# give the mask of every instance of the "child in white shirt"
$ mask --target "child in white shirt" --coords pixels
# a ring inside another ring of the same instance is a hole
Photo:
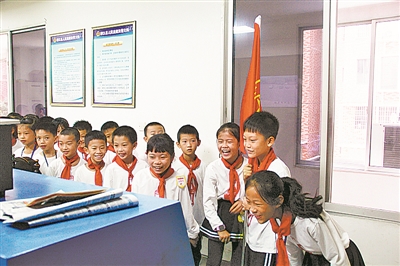
[[[120,188],[127,191],[132,191],[131,188],[132,181],[138,171],[147,167],[147,164],[143,161],[136,158],[133,153],[137,145],[137,133],[132,127],[128,126],[121,126],[114,131],[112,135],[114,149],[115,149],[117,156],[114,157],[113,161],[107,168],[104,178],[103,186],[107,187],[116,188]]]
[[[63,130],[60,134],[58,139],[59,141],[59,148],[63,155],[55,160],[50,164],[49,175],[51,176],[58,177],[69,180],[73,180],[76,171],[79,166],[84,164],[84,160],[80,158],[77,152],[78,146],[80,142],[80,138],[79,131],[75,128],[70,127]]]
[[[62,156],[62,153],[54,148],[54,144],[57,140],[57,130],[56,126],[52,123],[48,122],[40,122],[35,126],[36,140],[37,144],[42,151],[35,154],[34,159],[38,159],[40,166],[40,172],[45,175],[50,175],[50,165],[53,161]]]
[[[106,165],[107,165],[111,164],[113,160],[116,155],[115,148],[114,150],[112,135],[113,133],[119,126],[116,122],[112,121],[106,121],[101,127],[101,131],[105,134],[107,141],[107,151],[103,159]]]
[[[287,177],[281,178],[273,171],[265,170],[253,174],[246,182],[246,199],[244,204],[245,208],[253,214],[253,218],[257,220],[260,224],[270,222],[273,230],[276,234],[277,258],[278,265],[309,265],[326,266],[330,265],[349,266],[364,266],[364,262],[360,252],[357,247],[349,238],[348,234],[324,211],[321,202],[322,196],[307,199],[306,194],[302,192],[302,187],[295,179]]]
[[[36,142],[36,138],[35,134],[34,127],[38,120],[37,116],[32,114],[28,114],[21,119],[19,125],[17,126],[18,138],[24,146],[18,149],[14,153],[14,157],[28,157],[33,158],[35,154],[40,153],[41,151]]]
[[[106,153],[106,149],[107,145],[106,137],[102,131],[94,130],[86,134],[85,139],[85,150],[89,155],[88,162],[80,166],[75,173],[74,180],[85,183],[92,184],[99,186],[103,186],[103,175],[105,174],[106,166],[103,160]]]
[[[182,155],[174,160],[173,161],[172,166],[175,171],[183,173],[187,180],[187,185],[191,202],[193,209],[193,214],[196,221],[199,225],[203,223],[205,217],[203,203],[203,183],[206,167],[198,157],[196,151],[201,142],[197,129],[191,125],[183,125],[178,131],[176,144],[182,151]],[[202,245],[200,236],[198,242],[195,248],[192,245],[192,252],[194,259],[195,265],[198,266],[201,259],[201,249]]]
[[[199,226],[193,216],[191,203],[185,177],[182,173],[177,172],[170,166],[175,155],[174,152],[174,142],[166,133],[154,135],[147,143],[147,153],[149,168],[146,168],[137,173],[132,182],[132,192],[163,198],[180,201],[190,242],[192,246],[196,246],[198,240]]]

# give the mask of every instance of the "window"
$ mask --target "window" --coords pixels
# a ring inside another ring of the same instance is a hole
[[[40,117],[46,114],[45,66],[45,30],[42,26],[38,28],[11,32],[12,44],[13,78],[13,91],[15,111],[23,115],[30,113],[36,114]]]
[[[9,104],[9,44],[8,46],[9,40],[7,32],[2,34],[0,34],[0,85],[0,116],[6,116],[9,112],[10,107]]]
[[[314,1],[302,0],[292,2],[272,1],[235,1],[234,20],[234,26],[247,26],[253,28],[255,16],[261,15],[260,44],[260,90],[262,110],[270,112],[278,118],[280,125],[279,132],[274,145],[274,150],[278,157],[289,167],[292,176],[297,178],[305,191],[313,195],[319,190],[320,133],[322,68],[322,43],[323,7],[325,1],[321,0]],[[232,120],[239,124],[241,100],[249,69],[253,40],[253,33],[233,34],[233,74]],[[298,167],[298,161],[301,155],[305,164],[312,165],[312,167]],[[303,68],[299,61],[304,57],[307,62]],[[302,95],[300,89],[302,85],[307,88]],[[301,139],[298,127],[302,122]],[[308,100],[301,103],[301,97]]]
[[[334,144],[334,164],[343,166],[348,165],[358,166],[363,169],[366,151],[367,129],[365,125],[366,112],[368,104],[369,88],[369,83],[364,81],[369,79],[369,64],[365,65],[369,61],[371,50],[370,39],[371,41],[371,24],[355,25],[338,27],[337,32],[337,49],[336,68],[338,69],[336,77],[335,100]],[[367,76],[360,79],[360,75]],[[360,64],[364,65],[360,69]]]
[[[366,83],[368,82],[369,64],[368,59],[357,59],[357,83]]]
[[[299,117],[300,117],[300,148],[298,163],[308,165],[319,165],[320,155],[320,122],[321,100],[322,72],[322,28],[308,29],[300,29],[302,42],[301,48],[302,52],[301,69],[301,105]]]
[[[391,21],[373,21],[367,24],[343,26],[339,27],[337,33],[337,58],[336,65],[339,70],[336,79],[335,102],[335,149],[334,163],[338,166],[350,165],[351,168],[366,169],[370,167],[383,167],[384,138],[378,136],[379,132],[383,132],[387,126],[400,126],[399,116],[400,100],[400,89],[398,81],[399,65],[399,43],[400,19]],[[372,53],[374,65],[371,73],[368,63]],[[371,36],[375,36],[373,45],[371,45]],[[359,156],[371,153],[371,157],[365,156]],[[371,137],[369,138],[369,129],[371,129]],[[371,118],[369,123],[367,117]],[[373,150],[367,147],[374,147]],[[381,161],[378,163],[378,156]],[[372,85],[368,81],[373,81]],[[372,32],[375,28],[376,32]]]
[[[368,20],[362,24],[349,24],[339,25],[337,29],[336,64],[336,83],[334,101],[334,136],[331,202],[342,204],[396,212],[400,211],[399,200],[385,201],[388,195],[398,197],[398,193],[400,174],[400,77],[400,18]],[[355,190],[360,192],[354,196]]]

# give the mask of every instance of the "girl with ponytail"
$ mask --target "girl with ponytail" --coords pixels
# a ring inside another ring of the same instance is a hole
[[[323,208],[321,202],[322,196],[311,198],[306,197],[307,194],[302,192],[302,187],[295,179],[286,177],[281,179],[276,173],[269,171],[262,171],[254,174],[247,180],[245,185],[246,193],[245,207],[257,220],[260,224],[270,221],[273,229],[277,236],[276,242],[278,253],[276,265],[325,265],[344,265],[363,266],[364,262],[359,250],[354,243],[350,240],[348,235],[330,216]]]

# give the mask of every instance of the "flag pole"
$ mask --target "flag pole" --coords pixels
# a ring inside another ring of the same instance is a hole
[[[246,153],[244,148],[243,133],[244,133],[243,128],[244,121],[252,114],[255,112],[261,112],[260,85],[260,39],[261,17],[259,14],[255,19],[254,26],[254,34],[252,54],[251,60],[245,88],[243,94],[241,105],[240,120],[240,149],[243,154]],[[244,211],[244,215],[242,251],[241,266],[245,265],[244,264],[244,257],[246,246],[246,239],[248,216],[248,211]],[[253,160],[249,160],[249,164],[253,164]]]

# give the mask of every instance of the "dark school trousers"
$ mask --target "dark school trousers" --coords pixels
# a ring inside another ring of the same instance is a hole
[[[219,266],[221,265],[225,243],[218,241],[208,239],[208,253],[207,266]],[[234,266],[240,266],[241,264],[242,250],[242,241],[234,241],[233,243],[232,241],[232,246],[231,265]]]

